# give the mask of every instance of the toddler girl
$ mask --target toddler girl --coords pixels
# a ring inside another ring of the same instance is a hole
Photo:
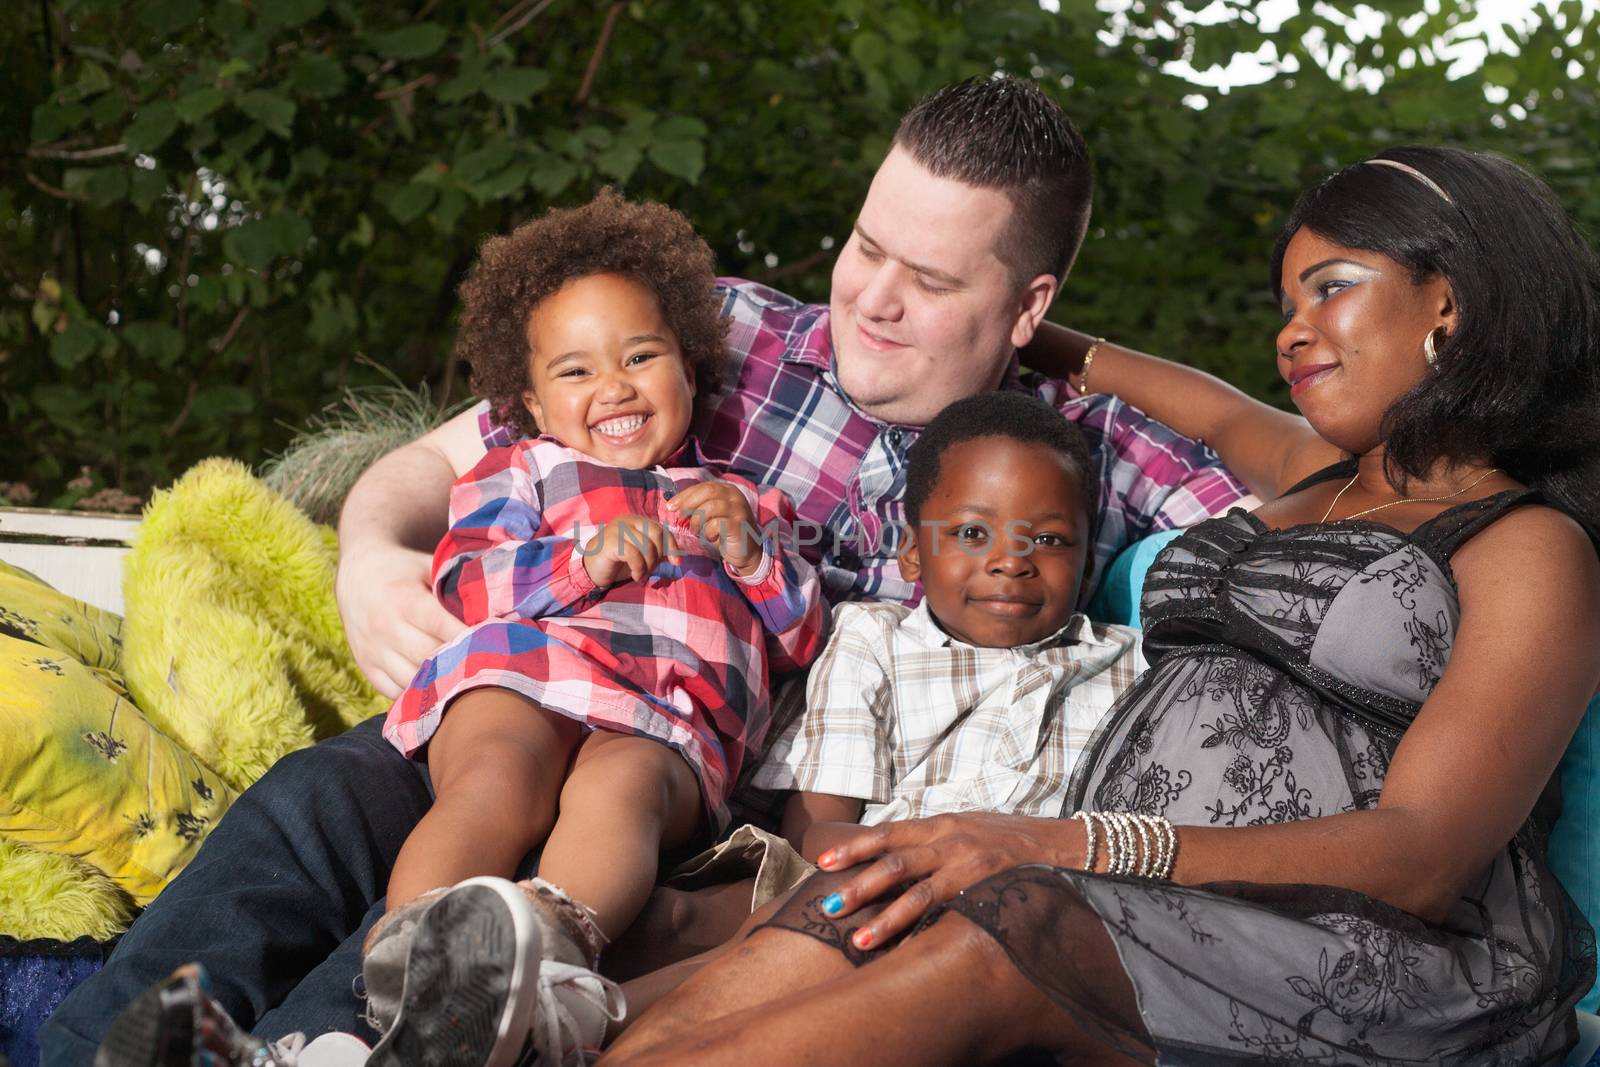
[[[747,752],[760,745],[768,720],[768,673],[803,668],[818,651],[824,623],[819,583],[810,565],[787,547],[793,508],[781,494],[709,467],[688,432],[695,390],[715,387],[725,341],[709,249],[679,213],[660,205],[630,203],[608,189],[582,208],[554,211],[484,245],[473,276],[464,284],[460,346],[497,420],[537,436],[491,452],[451,490],[451,527],[434,555],[434,591],[471,629],[430,657],[389,712],[384,734],[405,754],[426,760],[438,799],[400,851],[389,886],[388,912],[368,938],[363,966],[374,1022],[392,1027],[371,1062],[420,1062],[479,1023],[495,1036],[484,1062],[516,1058],[529,1028],[554,1027],[559,1007],[524,1008],[525,966],[546,969],[544,996],[561,975],[603,990],[592,974],[601,947],[630,924],[652,890],[660,852],[724,825],[726,798]],[[498,878],[438,891],[475,875],[511,876],[527,852],[542,845],[540,878],[516,891]],[[513,972],[500,973],[472,945],[502,935],[524,946]]]

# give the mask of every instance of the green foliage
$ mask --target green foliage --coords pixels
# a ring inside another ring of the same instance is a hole
[[[808,299],[826,299],[831,242],[841,242],[900,113],[931,87],[1001,67],[1038,78],[1077,118],[1096,154],[1100,187],[1091,237],[1054,317],[1213,369],[1260,395],[1281,400],[1270,351],[1278,317],[1264,285],[1268,249],[1297,191],[1340,165],[1397,142],[1447,141],[1501,150],[1541,171],[1592,229],[1600,228],[1600,199],[1588,195],[1600,134],[1594,75],[1600,33],[1571,0],[1476,73],[1450,81],[1432,48],[1471,14],[1467,3],[1382,2],[1383,28],[1359,40],[1346,24],[1353,0],[1308,4],[1277,32],[1262,32],[1248,3],[1230,2],[1235,18],[1200,27],[1176,3],[1136,2],[1121,24],[1086,0],[1047,13],[1033,0],[659,0],[593,5],[570,0],[421,0],[401,7],[364,0],[42,0],[0,21],[0,405],[9,447],[0,452],[0,481],[28,481],[47,503],[69,499],[68,479],[145,491],[211,452],[259,460],[344,389],[378,381],[364,355],[408,383],[431,383],[444,404],[466,394],[450,355],[456,287],[480,240],[553,205],[581,202],[607,181],[684,209],[713,245],[725,272],[770,280]],[[1210,92],[1161,71],[1182,57],[1201,69],[1270,44],[1297,72],[1262,85]],[[1359,87],[1360,71],[1383,80],[1379,92]],[[1486,102],[1486,84],[1505,89],[1503,102]],[[1343,66],[1325,71],[1328,48]]]

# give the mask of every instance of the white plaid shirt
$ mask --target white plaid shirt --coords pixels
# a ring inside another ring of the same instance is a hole
[[[849,603],[835,608],[833,637],[810,672],[805,711],[777,733],[750,783],[761,789],[807,791],[865,800],[864,824],[970,810],[993,810],[1027,815],[1062,816],[1072,769],[1105,713],[1145,666],[1138,630],[1093,622],[1076,613],[1060,631],[1037,643],[1013,648],[981,648],[953,639],[937,626],[924,603],[913,609],[897,603]]]

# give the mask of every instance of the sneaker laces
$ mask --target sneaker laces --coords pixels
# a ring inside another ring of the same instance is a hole
[[[303,1032],[292,1032],[256,1051],[253,1059],[246,1062],[252,1065],[283,1067],[296,1067],[301,1053],[306,1045],[306,1038]]]
[[[619,985],[587,968],[546,959],[541,964],[534,991],[537,1002],[534,1042],[540,1067],[555,1067],[572,1062],[583,1063],[587,1052],[598,1049],[603,1042],[608,1023],[622,1020],[626,1010],[624,995]]]

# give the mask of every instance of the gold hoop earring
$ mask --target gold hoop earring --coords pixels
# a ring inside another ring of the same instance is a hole
[[[1435,348],[1434,337],[1436,330],[1431,330],[1426,336],[1423,344],[1426,363],[1430,370],[1436,367],[1438,356]]]

